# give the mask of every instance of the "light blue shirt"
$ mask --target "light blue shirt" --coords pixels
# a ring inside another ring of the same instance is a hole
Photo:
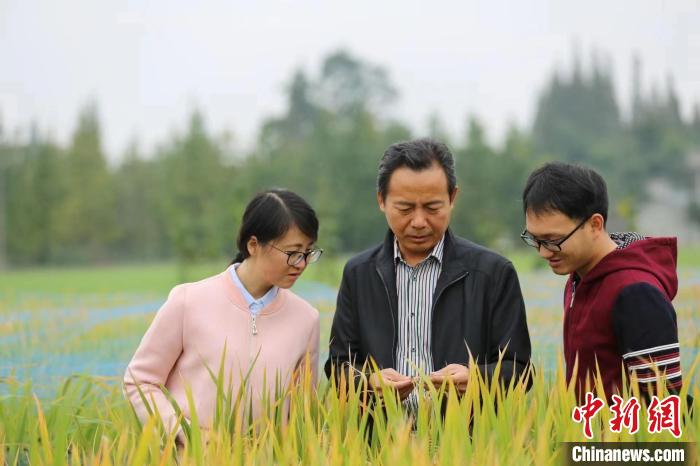
[[[241,281],[235,269],[241,264],[239,263],[235,263],[229,267],[232,279],[234,283],[241,292],[248,305],[250,312],[254,315],[256,315],[272,302],[275,298],[279,289],[277,286],[273,286],[267,293],[257,300],[250,294]]]

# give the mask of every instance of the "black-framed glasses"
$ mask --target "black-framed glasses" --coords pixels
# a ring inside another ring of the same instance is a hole
[[[306,264],[310,264],[318,261],[323,252],[323,249],[314,249],[308,252],[296,251],[286,251],[282,250],[271,244],[270,246],[288,256],[287,264],[291,266],[295,266],[299,265],[304,260]]]
[[[588,217],[581,222],[567,235],[563,238],[557,241],[541,240],[534,237],[525,228],[519,237],[528,245],[538,250],[542,247],[551,252],[561,252],[561,245],[586,223],[590,217]]]

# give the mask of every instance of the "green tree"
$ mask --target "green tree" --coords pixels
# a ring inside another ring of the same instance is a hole
[[[594,144],[618,136],[621,131],[621,122],[610,72],[595,63],[590,76],[583,76],[578,67],[569,79],[560,78],[556,73],[539,99],[533,127],[533,140],[536,151],[565,161],[590,163],[592,158],[591,149]],[[606,154],[605,156],[615,157],[617,154]]]
[[[140,154],[137,144],[133,142],[125,154],[124,159],[114,174],[116,189],[116,214],[119,219],[118,238],[114,247],[121,257],[138,258],[142,260],[166,258],[172,255],[172,247],[167,234],[167,220],[163,211],[162,193],[163,185],[159,182],[158,171],[160,167],[154,160],[145,160]]]
[[[115,194],[113,182],[101,145],[101,137],[96,105],[88,104],[80,113],[78,123],[65,157],[65,181],[66,191],[56,210],[57,214],[56,235],[59,260],[73,260],[95,262],[110,259],[110,248],[117,235],[117,220],[115,216]]]
[[[29,145],[22,148],[22,163],[15,168],[11,183],[11,195],[12,203],[8,212],[10,257],[14,264],[48,264],[54,259],[55,239],[58,219],[56,215],[56,209],[63,197],[65,186],[62,185],[62,155],[58,147],[48,142],[41,141],[36,133]]]
[[[196,111],[191,116],[187,132],[182,138],[178,138],[159,155],[160,185],[163,192],[163,212],[169,240],[172,244],[174,254],[182,263],[191,263],[202,259],[220,257],[229,249],[231,231],[227,231],[228,219],[232,208],[227,203],[226,184],[236,182],[231,169],[222,163],[222,153],[218,144],[207,134],[202,115]]]

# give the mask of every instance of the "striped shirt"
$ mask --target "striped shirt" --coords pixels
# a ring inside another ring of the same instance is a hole
[[[413,268],[403,260],[397,240],[394,244],[394,257],[396,268],[396,281],[398,300],[398,340],[396,352],[397,371],[402,374],[410,376],[416,376],[422,374],[430,374],[433,370],[431,343],[431,335],[433,296],[442,267],[444,235],[427,257]],[[417,391],[414,390],[404,402],[407,409],[412,412],[416,413],[418,400]]]

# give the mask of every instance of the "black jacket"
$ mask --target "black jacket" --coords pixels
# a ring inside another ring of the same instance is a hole
[[[432,356],[434,369],[438,370],[451,363],[468,365],[470,352],[483,374],[490,380],[499,358],[499,351],[505,351],[501,363],[500,377],[507,387],[512,377],[521,377],[530,361],[531,350],[524,303],[516,273],[511,263],[503,257],[485,248],[453,235],[448,228],[445,238],[442,270],[438,279],[433,299],[432,330]],[[324,369],[329,378],[333,372],[337,377],[350,364],[358,370],[372,357],[379,368],[396,368],[397,324],[398,301],[395,278],[394,249],[394,235],[389,231],[384,243],[362,253],[349,260],[344,269],[331,331],[329,353]]]

